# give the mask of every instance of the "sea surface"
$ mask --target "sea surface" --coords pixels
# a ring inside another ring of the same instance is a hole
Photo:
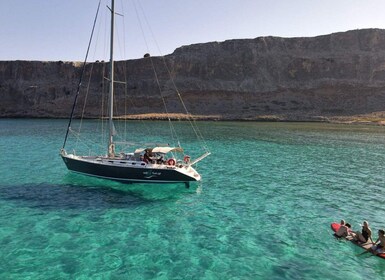
[[[331,234],[330,223],[345,218],[357,231],[362,220],[368,220],[374,233],[385,224],[385,128],[377,126],[339,125],[315,123],[202,122],[197,123],[213,155],[198,164],[197,169],[203,177],[202,182],[187,189],[182,185],[169,185],[123,184],[72,174],[66,168],[59,155],[67,125],[65,120],[0,119],[0,279],[351,279],[385,279],[385,261],[370,254],[358,255],[363,250],[348,242],[337,240]],[[150,132],[147,136],[161,134],[167,127],[167,122],[146,122]],[[140,122],[130,122],[134,137],[141,135]],[[181,140],[194,150],[196,144],[183,134]],[[93,120],[84,124],[92,128]],[[181,128],[188,124],[180,122]]]

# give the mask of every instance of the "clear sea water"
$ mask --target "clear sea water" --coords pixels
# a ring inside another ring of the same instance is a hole
[[[213,154],[196,167],[203,177],[202,183],[187,189],[182,185],[154,185],[136,184],[128,185],[75,175],[68,172],[59,156],[67,124],[66,120],[45,120],[1,119],[0,124],[0,279],[385,279],[385,260],[369,255],[356,256],[363,251],[350,243],[337,240],[331,234],[330,223],[345,218],[356,230],[364,219],[368,220],[374,232],[385,225],[384,195],[385,191],[385,128],[376,126],[340,125],[311,123],[202,122],[198,124]],[[147,122],[154,134],[168,126],[166,122]],[[138,136],[138,122],[130,122],[132,127]],[[188,147],[195,149],[194,144],[186,137]]]

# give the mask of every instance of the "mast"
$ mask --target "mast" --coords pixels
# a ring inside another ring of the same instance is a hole
[[[113,55],[114,47],[114,18],[115,14],[114,5],[114,0],[111,0],[111,24],[110,45],[110,69],[109,73],[110,75],[109,80],[110,78],[109,95],[109,137],[108,154],[110,157],[115,155],[115,149],[113,141],[114,130],[113,119],[113,109],[114,87],[114,59]]]

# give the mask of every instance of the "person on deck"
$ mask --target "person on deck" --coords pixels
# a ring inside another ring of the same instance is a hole
[[[145,152],[143,161],[147,163],[152,163],[152,152],[151,154],[150,150],[146,150]]]
[[[158,163],[156,164],[161,164],[165,163],[165,161],[163,157],[164,156],[159,156],[161,157],[158,157],[156,161]]]
[[[371,229],[370,229],[367,221],[364,221],[362,225],[362,231],[360,232],[355,232],[352,234],[355,241],[365,243],[370,239],[373,243],[372,237],[372,233]]]
[[[384,253],[385,239],[385,231],[383,229],[379,229],[381,230],[378,230],[378,239],[374,242],[372,247],[371,248],[372,253],[375,254],[379,254]]]

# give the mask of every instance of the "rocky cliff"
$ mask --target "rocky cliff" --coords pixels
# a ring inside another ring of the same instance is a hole
[[[117,80],[126,80],[127,84],[117,83],[115,99],[118,115],[127,115],[151,113],[155,114],[164,113],[164,108],[160,95],[164,97],[169,112],[174,113],[182,112],[173,84],[175,84],[190,114],[222,119],[241,119],[316,120],[362,118],[366,117],[381,119],[385,114],[385,58],[385,30],[375,29],[365,29],[308,38],[295,38],[261,37],[253,39],[232,40],[184,46],[177,49],[171,55],[116,62]],[[10,61],[1,61],[0,66],[0,117],[68,117],[71,109],[83,63],[65,62]],[[106,103],[107,83],[103,83],[103,77],[107,75],[108,63],[96,62],[87,64],[83,82],[79,97],[79,108],[87,100],[87,117],[97,117],[101,116],[100,103]],[[159,83],[153,78],[155,68]],[[78,110],[75,115],[80,116],[82,112]]]

